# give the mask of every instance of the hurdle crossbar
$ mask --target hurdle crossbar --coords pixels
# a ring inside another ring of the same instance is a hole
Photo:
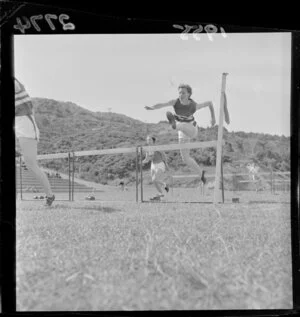
[[[46,154],[38,155],[37,158],[38,160],[51,159],[55,159],[68,158],[69,154],[69,152],[65,152],[67,153],[58,153]]]
[[[86,151],[82,151],[74,152],[74,155],[78,157],[80,156],[99,155],[106,155],[117,154],[136,153],[136,147],[131,147],[133,148],[122,148],[106,149],[100,150]]]
[[[82,156],[88,156],[101,155],[118,154],[135,153],[136,151],[136,147],[131,147],[133,148],[121,148],[105,149],[101,150],[81,151],[72,152],[74,153],[73,155],[77,157]],[[68,158],[68,154],[69,152],[65,153],[58,153],[39,155],[37,158],[38,160],[49,159]]]
[[[186,143],[176,143],[163,145],[147,146],[143,147],[143,151],[147,152],[152,151],[167,151],[185,149],[195,149],[199,148],[216,147],[217,145],[217,141],[213,140],[213,141],[194,142]],[[225,142],[222,143],[225,144]]]
[[[203,142],[195,142],[178,144],[178,143],[145,147],[142,149],[145,151],[152,151],[159,150],[163,151],[174,150],[200,148],[213,147],[217,147],[217,141],[205,141]],[[136,153],[136,147],[132,147],[130,148],[121,148],[107,149],[99,150],[83,151],[79,151],[73,152],[73,155],[77,157],[82,156],[105,155],[113,154],[117,154]],[[38,155],[37,158],[39,160],[53,159],[68,158],[69,152],[59,153],[46,154]],[[222,143],[225,144],[225,142]]]

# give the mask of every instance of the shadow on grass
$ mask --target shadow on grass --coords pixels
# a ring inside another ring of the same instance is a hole
[[[250,201],[247,203],[252,204],[291,204],[291,202],[283,201],[262,201],[264,200],[260,201],[259,200],[257,201]]]
[[[85,205],[87,206],[77,206],[73,207],[73,209],[80,210],[86,210],[90,212],[97,211],[101,212],[106,213],[120,212],[124,210],[105,206],[98,206],[92,205],[94,206]]]
[[[213,202],[209,202],[193,201],[157,201],[143,200],[142,203],[146,203],[161,204],[178,204],[176,203],[185,204],[213,204]]]
[[[55,210],[55,209],[74,210],[78,211],[79,210],[90,212],[101,212],[105,213],[120,212],[124,210],[120,209],[104,206],[98,205],[80,204],[82,205],[65,204],[67,205],[59,204],[55,204],[48,208]]]

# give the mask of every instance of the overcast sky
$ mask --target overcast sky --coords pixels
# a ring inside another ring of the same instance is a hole
[[[221,77],[223,72],[228,72],[226,91],[231,123],[226,128],[230,131],[258,132],[290,136],[290,88],[291,66],[291,36],[287,33],[225,34],[214,34],[212,42],[203,32],[198,42],[190,35],[189,40],[182,40],[178,34],[150,35],[42,35],[15,35],[15,75],[22,82],[32,97],[43,97],[63,101],[71,101],[87,109],[94,111],[107,111],[110,107],[112,112],[122,113],[145,122],[158,122],[166,119],[165,112],[172,109],[166,108],[154,111],[146,111],[143,107],[177,98],[177,85],[182,82],[190,84],[193,89],[192,98],[197,102],[212,101],[215,108],[217,123],[220,104]],[[201,110],[194,116],[200,126],[207,127],[210,123],[210,111],[206,108]]]

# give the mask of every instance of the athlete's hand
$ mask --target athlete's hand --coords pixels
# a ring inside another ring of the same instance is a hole
[[[148,106],[143,107],[147,110],[155,110],[153,108],[149,106]]]
[[[212,128],[216,123],[216,121],[214,117],[213,119],[212,117],[211,122]]]

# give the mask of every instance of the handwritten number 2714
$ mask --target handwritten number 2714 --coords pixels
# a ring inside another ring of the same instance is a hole
[[[25,23],[23,24],[21,20],[22,19],[18,17],[16,18],[17,24],[13,27],[18,30],[22,33],[25,34],[25,30],[29,29],[32,25],[35,29],[36,31],[40,32],[41,30],[40,26],[38,25],[37,21],[43,19],[43,15],[35,15],[30,17],[30,21],[27,17],[24,16],[22,17]],[[61,14],[58,16],[54,14],[46,14],[44,17],[46,21],[51,29],[51,30],[55,30],[55,26],[52,21],[53,20],[59,20],[63,27],[63,30],[74,30],[76,26],[72,23],[65,23],[64,19],[65,20],[69,20],[69,16],[66,14]]]

